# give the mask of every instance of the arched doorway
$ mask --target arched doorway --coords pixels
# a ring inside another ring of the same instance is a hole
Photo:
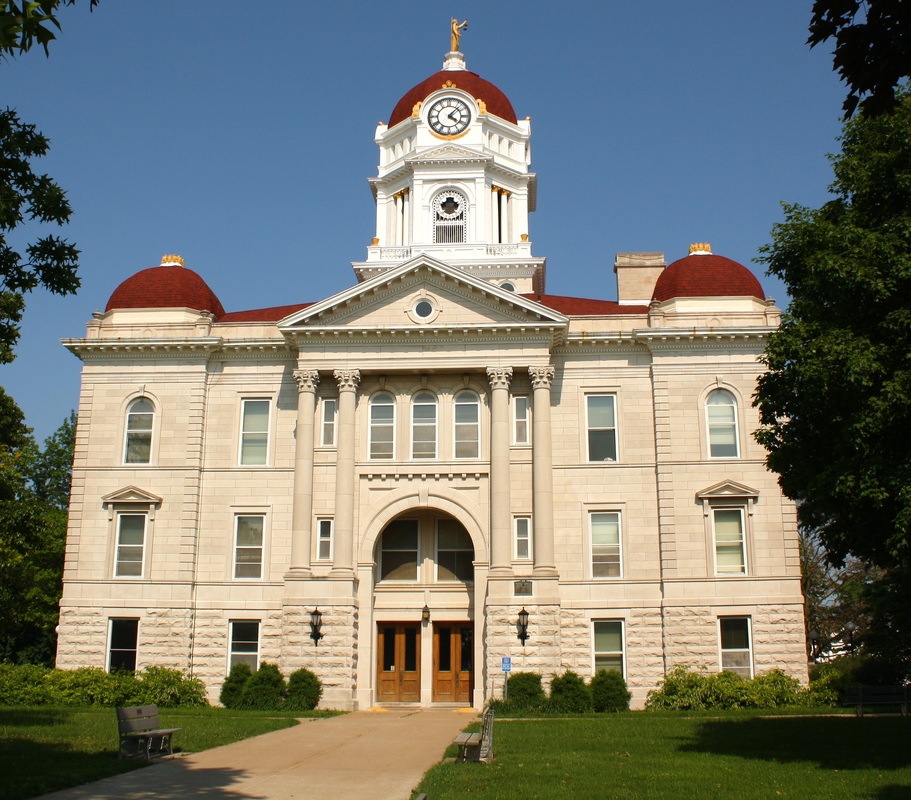
[[[473,696],[475,651],[473,592],[475,551],[470,535],[460,522],[446,513],[431,509],[416,509],[402,514],[388,523],[378,538],[375,549],[374,613],[376,622],[376,703],[447,703],[470,704]]]

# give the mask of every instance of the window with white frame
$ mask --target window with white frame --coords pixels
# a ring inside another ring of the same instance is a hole
[[[529,417],[529,397],[525,395],[518,395],[513,397],[514,423],[514,444],[528,444],[530,440]]]
[[[261,515],[248,515],[244,514],[235,516],[235,544],[234,577],[241,579],[261,579],[263,575],[263,564],[265,517]]]
[[[151,460],[151,451],[154,422],[154,407],[151,401],[145,397],[141,397],[132,401],[127,409],[124,454],[123,459],[125,464],[149,464]]]
[[[590,513],[590,526],[592,569],[592,577],[596,578],[609,577],[621,577],[621,535],[620,512],[600,511]]]
[[[612,394],[595,394],[586,396],[587,432],[588,460],[592,462],[613,462],[617,460],[616,396]]]
[[[262,466],[268,463],[268,455],[270,412],[271,401],[267,399],[244,399],[242,403],[241,420],[241,435],[239,463],[244,466]]]
[[[229,667],[242,663],[247,665],[255,672],[259,666],[260,621],[235,620],[229,622],[230,634],[229,657]]]
[[[381,392],[371,398],[369,408],[369,458],[374,459],[394,459],[395,401],[393,395],[387,392]]]
[[[143,571],[146,540],[147,514],[120,512],[116,516],[117,538],[114,573],[115,577],[142,577]]]
[[[532,556],[531,516],[518,516],[514,518],[514,557],[518,560],[530,560]]]
[[[478,395],[472,391],[466,390],[460,392],[455,396],[454,405],[454,454],[457,459],[468,458],[480,458],[480,401]]]
[[[138,618],[110,618],[109,625],[108,671],[135,671],[137,662],[138,642]]]
[[[739,440],[737,418],[737,405],[736,400],[732,393],[723,389],[715,389],[706,397],[705,410],[710,458],[739,458]]]
[[[594,654],[594,672],[596,673],[600,670],[614,670],[624,674],[624,625],[622,620],[595,620],[593,624]]]
[[[333,556],[333,518],[319,518],[317,521],[317,559],[323,561],[331,560]]]
[[[321,434],[320,441],[322,446],[331,447],[336,445],[336,428],[337,400],[333,398],[323,398],[321,406]]]
[[[470,536],[461,524],[453,519],[442,518],[437,521],[437,581],[454,581],[469,582],[473,580],[473,571],[474,549]]]
[[[721,670],[735,673],[751,679],[753,670],[751,644],[750,617],[720,617],[719,622],[720,650],[720,662]]]
[[[413,397],[411,406],[412,416],[412,459],[434,459],[437,455],[437,398],[433,393],[426,391],[420,391]]]
[[[720,575],[729,574],[746,574],[746,559],[744,509],[740,507],[735,508],[727,507],[712,507],[713,532],[715,549],[716,573]]]
[[[418,576],[418,551],[419,533],[417,520],[394,520],[384,529],[381,538],[379,571],[381,580],[404,580],[415,581]]]

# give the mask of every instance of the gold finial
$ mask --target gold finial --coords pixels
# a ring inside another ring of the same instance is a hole
[[[476,98],[478,104],[479,110],[479,114],[487,114],[487,107],[485,101],[479,98]]]
[[[380,241],[378,237],[373,237],[372,240],[372,246],[378,246]]]
[[[468,21],[466,18],[461,24],[457,22],[457,18],[451,18],[451,52],[458,52],[461,35],[463,30],[467,30],[468,25]]]
[[[709,243],[692,243],[689,248],[689,254],[712,254],[711,246]]]
[[[457,88],[457,86],[453,81],[449,80],[448,80],[444,83],[443,83],[441,88]]]
[[[183,267],[185,264],[184,259],[182,256],[174,254],[167,254],[162,256],[160,266],[179,266]]]
[[[414,104],[412,114],[412,118],[418,118],[420,115],[420,109],[422,105],[422,101],[419,101]]]

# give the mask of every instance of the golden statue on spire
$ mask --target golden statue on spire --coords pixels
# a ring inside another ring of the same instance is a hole
[[[467,30],[468,24],[468,20],[466,19],[460,24],[456,18],[451,18],[451,52],[459,52],[459,45],[462,33],[463,30]]]

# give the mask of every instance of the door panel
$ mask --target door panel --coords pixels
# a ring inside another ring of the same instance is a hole
[[[420,623],[378,623],[377,702],[420,702]]]
[[[434,623],[433,687],[432,698],[434,702],[449,702],[470,703],[473,686],[473,672],[472,668],[473,656],[473,629],[471,623]]]

